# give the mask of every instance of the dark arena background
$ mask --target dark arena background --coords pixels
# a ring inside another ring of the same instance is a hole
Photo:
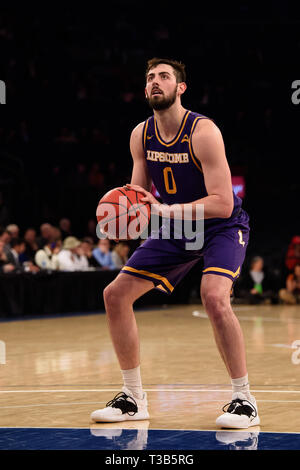
[[[202,2],[177,5],[170,2],[111,1],[107,4],[35,4],[3,2],[0,8],[0,169],[0,450],[97,449],[111,455],[148,455],[134,452],[151,450],[195,453],[200,450],[261,450],[300,449],[300,381],[299,377],[300,309],[299,127],[300,123],[300,6],[288,1],[254,3],[249,0],[217,4]],[[124,244],[110,242],[111,265],[104,264],[96,232],[96,211],[99,200],[109,190],[130,182],[132,167],[129,140],[133,128],[152,114],[144,94],[146,62],[153,57],[173,58],[186,64],[187,90],[181,99],[184,107],[212,118],[222,132],[234,188],[250,217],[250,240],[241,274],[235,284],[232,305],[244,331],[250,381],[260,411],[261,425],[243,431],[217,430],[214,423],[222,407],[230,398],[230,381],[215,346],[211,328],[200,299],[201,262],[194,267],[169,296],[154,289],[136,301],[135,309],[141,337],[142,377],[148,396],[151,417],[149,421],[97,424],[90,422],[90,412],[101,407],[121,389],[121,375],[107,327],[102,293],[140,243],[138,239]],[[69,270],[59,264],[60,251],[80,246],[77,254],[83,264]],[[259,263],[263,278],[262,289],[255,295],[250,273],[254,263]],[[52,252],[47,262],[36,253],[48,244]],[[295,281],[295,289],[287,287],[290,280]]]

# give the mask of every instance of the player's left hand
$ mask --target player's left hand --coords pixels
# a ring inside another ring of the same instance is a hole
[[[128,189],[131,189],[142,193],[143,195],[144,193],[144,197],[140,199],[144,202],[147,202],[151,204],[151,205],[154,204],[160,205],[160,202],[149,192],[145,190],[145,189],[138,185],[129,184],[125,184]]]

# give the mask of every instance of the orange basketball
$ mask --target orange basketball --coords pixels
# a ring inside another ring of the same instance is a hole
[[[96,213],[98,224],[101,233],[106,235],[108,239],[119,240],[126,240],[137,239],[144,231],[148,225],[150,220],[150,203],[141,201],[144,196],[143,194],[134,190],[123,187],[119,187],[111,190],[102,197],[99,202]]]

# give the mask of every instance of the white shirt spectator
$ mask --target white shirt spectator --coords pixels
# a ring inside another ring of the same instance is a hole
[[[62,271],[76,271],[77,269],[77,256],[68,249],[62,249],[58,255],[59,270]]]
[[[57,270],[59,269],[59,265],[58,254],[53,254],[51,250],[50,250],[48,246],[44,246],[44,248],[37,251],[35,255],[35,263],[42,269]]]
[[[58,255],[59,269],[61,271],[82,271],[87,270],[88,266],[88,261],[86,256],[77,253],[79,247],[81,243],[77,238],[70,236],[65,239],[63,244],[63,248]]]
[[[84,255],[75,255],[76,259],[76,270],[80,271],[84,271],[89,269],[89,265],[87,257]]]

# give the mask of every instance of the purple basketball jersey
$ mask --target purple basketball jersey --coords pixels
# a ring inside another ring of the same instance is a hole
[[[210,119],[203,115],[190,111],[186,111],[177,134],[171,142],[165,142],[160,135],[156,120],[154,115],[149,118],[145,121],[143,132],[143,145],[148,168],[152,180],[160,195],[163,202],[167,204],[188,203],[206,197],[208,194],[205,186],[204,177],[200,162],[196,157],[192,145],[192,135],[200,119]],[[236,213],[241,206],[241,199],[233,193],[234,201],[234,207],[233,212]],[[209,219],[209,225],[214,224],[218,219]],[[224,218],[219,220],[224,222]]]
[[[203,257],[203,275],[213,274],[226,277],[235,282],[240,273],[242,264],[244,260],[249,237],[249,216],[241,207],[241,199],[233,193],[234,203],[234,208],[230,218],[220,218],[208,219],[204,221],[204,244],[202,248],[193,250],[187,249],[185,236],[180,239],[172,236],[167,239],[163,237],[157,238],[152,234],[143,244],[138,247],[120,272],[150,280],[156,288],[170,294],[174,288],[193,266]],[[192,147],[191,138],[199,119],[210,119],[205,116],[187,110],[184,116],[178,133],[171,142],[166,142],[161,138],[154,116],[145,121],[143,133],[143,143],[145,156],[151,177],[164,203],[169,204],[188,203],[207,196],[203,173],[200,164],[195,155]],[[163,234],[163,223],[158,235]]]

